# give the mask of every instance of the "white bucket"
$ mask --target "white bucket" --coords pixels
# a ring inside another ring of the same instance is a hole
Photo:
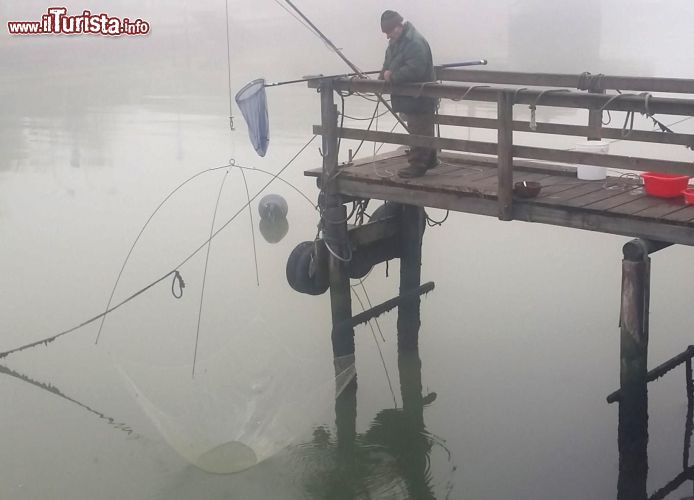
[[[606,167],[583,165],[577,165],[577,175],[578,179],[587,180],[601,180],[606,178]],[[574,150],[581,152],[607,154],[609,149],[609,143],[602,141],[592,141],[586,140],[576,144]]]

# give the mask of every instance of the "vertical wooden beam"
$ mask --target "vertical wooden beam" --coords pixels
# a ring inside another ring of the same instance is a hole
[[[346,356],[339,358],[335,358],[334,363],[336,387],[335,413],[337,436],[338,459],[342,462],[354,460],[354,450],[356,441],[357,395],[357,379],[356,375],[344,385],[344,376],[345,372],[352,372],[353,368],[348,365],[354,364],[354,356]]]
[[[401,217],[401,244],[402,252],[400,262],[400,296],[418,288],[421,283],[421,262],[423,235],[425,227],[425,216],[423,207],[403,205]],[[420,323],[420,296],[413,293],[407,300],[403,300],[398,308],[397,328],[398,332],[398,351],[417,349]]]
[[[600,109],[589,110],[588,125],[588,133],[587,140],[602,140],[602,127],[603,113]],[[589,92],[594,93],[600,93],[604,94],[607,92],[603,89],[596,89],[592,90],[589,90]]]
[[[648,346],[648,314],[650,271],[650,258],[647,251],[634,253],[634,241],[624,246],[624,258],[622,262],[622,285],[620,333],[620,390],[618,438],[619,456],[618,500],[646,500],[648,463],[647,455],[648,433],[647,362]]]
[[[498,93],[497,109],[498,117],[498,196],[499,212],[498,216],[500,220],[513,220],[513,214],[512,198],[513,180],[513,96],[510,92],[502,91]]]
[[[324,79],[320,84],[321,100],[321,110],[323,169],[322,175],[324,192],[323,222],[324,240],[330,251],[328,269],[329,275],[332,319],[333,327],[331,335],[334,357],[354,354],[354,329],[346,321],[352,317],[351,302],[351,293],[347,263],[335,256],[346,258],[350,254],[346,220],[346,211],[337,192],[336,179],[338,164],[338,146],[337,109],[335,105],[332,80]]]
[[[686,388],[687,394],[687,411],[685,425],[685,430],[683,454],[683,470],[689,469],[689,461],[692,436],[694,429],[694,381],[692,378],[692,359],[688,358],[685,363]]]
[[[402,423],[396,427],[403,432],[395,444],[400,455],[396,455],[406,482],[410,498],[425,500],[434,500],[438,497],[432,492],[431,479],[428,473],[430,462],[429,458],[432,446],[431,442],[426,431],[423,411],[425,399],[422,394],[421,363],[417,349],[409,351],[399,351],[398,356],[398,365],[400,386],[402,401]],[[426,398],[429,402],[436,397],[435,393],[429,393]]]

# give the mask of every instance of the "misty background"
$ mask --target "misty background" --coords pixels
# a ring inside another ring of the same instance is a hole
[[[89,11],[150,22],[147,36],[9,36],[6,21],[37,21],[55,2],[1,0],[0,9],[0,351],[65,329],[103,310],[114,279],[137,231],[165,194],[202,169],[224,165],[230,160],[275,172],[311,137],[311,126],[320,120],[319,95],[302,84],[268,89],[271,141],[267,157],[259,159],[247,141],[245,125],[234,103],[236,132],[228,131],[229,97],[249,81],[264,76],[269,82],[350,71],[333,52],[274,1],[229,0],[231,85],[228,81],[225,1],[64,1],[70,15]],[[622,237],[452,213],[444,227],[426,230],[422,279],[436,281],[437,291],[423,302],[423,327],[420,339],[423,384],[439,396],[424,414],[427,428],[448,446],[431,457],[431,474],[438,497],[461,498],[615,498],[617,461],[617,410],[603,399],[619,382],[617,325]],[[173,301],[167,283],[109,318],[104,344],[93,346],[94,328],[7,360],[11,367],[57,387],[148,437],[124,437],[93,416],[6,377],[0,379],[0,393],[7,400],[0,413],[7,440],[0,456],[0,498],[26,499],[43,498],[196,498],[303,498],[296,478],[322,470],[291,450],[243,475],[213,478],[189,466],[162,441],[112,366],[116,360],[149,365],[190,362],[203,263],[199,258],[183,270],[187,285],[185,300]],[[396,9],[429,39],[436,64],[487,58],[487,69],[693,78],[690,51],[694,3],[688,0],[611,0],[339,1],[297,0],[297,6],[362,70],[380,69],[387,42],[378,25],[382,10]],[[296,192],[272,186],[289,199],[290,232],[279,245],[258,244],[261,287],[256,286],[247,222],[234,225],[214,243],[200,351],[201,374],[215,359],[233,373],[235,357],[285,349],[286,343],[302,347],[324,382],[332,371],[329,335],[329,298],[295,294],[284,281],[285,259],[297,242],[315,237],[317,214]],[[118,298],[158,277],[206,238],[220,178],[208,176],[178,195],[149,228],[122,280]],[[691,248],[678,246],[654,256],[650,361],[652,366],[683,350],[691,341]],[[684,403],[679,373],[650,388],[651,426],[649,486],[657,488],[680,470]],[[356,338],[359,384],[358,427],[362,432],[392,400],[377,351],[365,327]],[[285,175],[313,200],[318,190],[302,171],[321,165],[316,141]],[[391,263],[389,279],[380,265],[367,283],[374,303],[391,298],[397,291],[397,263]],[[234,172],[220,207],[221,218],[246,201],[244,186]],[[394,314],[383,316],[385,366],[395,375]],[[580,123],[586,116],[538,109],[538,118]],[[491,104],[448,103],[455,112],[493,113]],[[312,392],[287,376],[277,392]],[[356,101],[347,110],[370,117],[372,104]],[[541,143],[570,148],[573,140],[534,138]],[[266,177],[248,175],[251,193],[263,185]],[[660,149],[647,145],[630,149],[651,157]],[[671,155],[691,161],[693,152],[676,147]],[[224,412],[192,416],[220,423]],[[691,120],[674,128],[680,133],[694,130]],[[622,142],[612,152],[628,150]]]

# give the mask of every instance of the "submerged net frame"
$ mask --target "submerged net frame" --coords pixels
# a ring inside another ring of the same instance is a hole
[[[249,136],[254,148],[260,157],[264,157],[267,151],[269,144],[269,122],[267,106],[267,101],[265,89],[265,79],[257,79],[250,82],[237,92],[235,100],[247,124]]]

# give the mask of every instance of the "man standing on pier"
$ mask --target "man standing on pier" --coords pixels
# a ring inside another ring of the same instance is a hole
[[[436,76],[433,65],[431,50],[427,41],[414,27],[410,22],[405,22],[400,14],[386,9],[381,16],[381,29],[386,35],[389,41],[381,74],[381,78],[390,83],[421,83],[435,81]],[[434,137],[434,115],[437,103],[436,98],[391,95],[392,110],[404,114],[410,134]],[[409,166],[399,170],[398,175],[405,178],[418,177],[424,175],[428,169],[435,167],[438,162],[436,149],[412,146],[408,153]]]

